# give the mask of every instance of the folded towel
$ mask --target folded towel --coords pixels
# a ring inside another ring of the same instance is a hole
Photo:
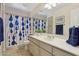
[[[72,28],[69,28],[69,40],[71,38],[72,30]]]
[[[79,28],[78,28],[74,26],[75,27],[70,28],[69,31],[69,38],[66,42],[72,45],[73,46],[78,46],[79,44]]]
[[[0,16],[0,42],[4,41],[4,36],[3,33],[4,35],[3,30],[3,20]]]

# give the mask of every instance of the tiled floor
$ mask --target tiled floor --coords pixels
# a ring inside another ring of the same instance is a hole
[[[5,55],[8,56],[31,56],[31,54],[27,48],[25,50],[24,46],[23,48],[17,47],[13,47],[15,48],[8,48],[6,51]]]

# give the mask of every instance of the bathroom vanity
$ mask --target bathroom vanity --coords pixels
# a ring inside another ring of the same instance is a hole
[[[29,47],[29,51],[30,51],[32,55],[37,56],[75,56],[79,55],[79,48],[78,47],[74,47],[68,44],[67,44],[65,39],[56,38],[54,37],[50,34],[33,34],[35,35],[30,35],[29,38],[30,43],[28,47]]]

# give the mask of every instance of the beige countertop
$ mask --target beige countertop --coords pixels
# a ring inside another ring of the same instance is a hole
[[[61,39],[56,37],[52,37],[54,36],[50,34],[33,34],[35,35],[30,35],[30,37],[32,37],[40,41],[42,41],[46,43],[51,45],[52,46],[56,47],[63,50],[73,54],[76,55],[78,55],[79,57],[79,47],[74,47],[70,45],[68,43],[67,44],[65,39]]]

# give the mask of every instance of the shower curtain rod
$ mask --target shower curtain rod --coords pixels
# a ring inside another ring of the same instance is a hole
[[[30,16],[26,16],[22,15],[24,16],[18,14],[6,12],[4,13],[8,15],[18,16],[25,17],[25,18],[28,17]]]

